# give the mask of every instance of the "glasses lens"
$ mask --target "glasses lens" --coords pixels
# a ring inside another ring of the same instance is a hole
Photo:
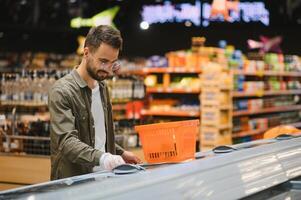
[[[120,67],[120,63],[121,62],[117,61],[113,63],[112,66],[112,70],[113,72],[119,69]]]

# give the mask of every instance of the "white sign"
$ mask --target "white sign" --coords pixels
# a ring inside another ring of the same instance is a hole
[[[201,25],[205,27],[210,25],[210,22],[221,22],[230,23],[241,22],[243,23],[260,22],[267,27],[269,24],[269,11],[265,8],[265,4],[262,2],[240,2],[239,5],[238,12],[229,10],[230,21],[225,21],[223,16],[219,16],[215,17],[210,16],[211,12],[211,4],[207,3],[202,3],[199,1],[195,1],[195,4],[184,3],[178,4],[173,4],[169,1],[165,1],[162,5],[144,5],[141,14],[142,16],[142,20],[148,23],[149,25],[157,23],[162,23],[160,24],[169,23],[180,23],[188,21],[192,22],[196,27]]]
[[[195,5],[187,3],[178,4],[176,5],[172,5],[170,1],[165,1],[163,5],[153,5],[143,6],[143,9],[141,14],[142,16],[142,20],[146,22],[148,22],[148,24],[161,23],[179,23],[189,21],[193,23],[194,25],[198,26],[202,23],[200,23],[201,15],[200,17],[201,12],[200,10],[201,6],[199,1],[196,1]]]
[[[265,4],[262,2],[240,2],[239,5],[238,12],[233,11],[229,10],[230,22],[229,20],[230,23],[239,22],[243,22],[247,23],[254,22],[260,22],[266,26],[270,25],[269,24],[269,11],[265,8]],[[214,17],[210,17],[211,9],[211,5],[208,3],[203,3],[202,8],[202,20],[203,18],[202,25],[204,26],[208,26],[211,22],[218,21],[223,22],[225,21],[223,17],[222,16]]]

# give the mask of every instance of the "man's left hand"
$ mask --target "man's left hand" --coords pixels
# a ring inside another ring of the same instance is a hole
[[[136,156],[136,155],[131,152],[127,151],[124,151],[122,155],[121,156],[126,163],[134,164],[138,164],[143,162]]]

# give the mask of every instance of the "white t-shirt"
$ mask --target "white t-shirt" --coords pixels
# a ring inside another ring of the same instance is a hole
[[[95,129],[95,148],[100,150],[105,153],[106,135],[105,125],[104,112],[103,107],[100,95],[99,87],[98,83],[97,86],[93,89],[92,90],[92,100],[91,111],[93,116]]]

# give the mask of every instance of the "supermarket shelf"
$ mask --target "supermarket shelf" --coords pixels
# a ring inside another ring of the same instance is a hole
[[[291,106],[285,106],[270,108],[265,108],[254,111],[239,111],[233,112],[233,115],[234,117],[248,115],[263,114],[267,113],[284,112],[288,111],[301,110],[301,105],[295,105]]]
[[[255,135],[263,133],[269,129],[270,128],[265,128],[263,129],[257,129],[248,131],[244,131],[236,133],[233,133],[232,136],[234,138],[249,136]],[[284,124],[282,125],[289,125],[299,128],[297,127],[301,127],[301,122],[296,122],[298,123]]]
[[[5,137],[13,139],[21,139],[36,140],[41,140],[50,141],[50,137],[34,136],[17,135],[16,135],[7,135],[2,137]]]
[[[112,105],[112,110],[115,111],[121,111],[126,109],[126,104],[114,104],[116,105]]]
[[[270,91],[266,91],[260,92],[262,91],[254,92],[239,92],[237,91],[233,92],[233,97],[251,97],[256,96],[260,97],[265,96],[270,96],[287,95],[294,95],[301,94],[301,89],[299,90],[290,90]]]
[[[199,69],[191,68],[191,69],[183,67],[169,67],[167,68],[144,68],[140,70],[133,70],[132,73],[135,74],[141,75],[145,74],[154,73],[187,73],[189,74],[194,73],[198,74],[201,73],[201,69]]]
[[[225,129],[232,129],[232,125],[231,124],[229,125],[230,124],[226,124],[224,125],[220,125],[218,128],[222,130]]]
[[[123,103],[127,103],[134,100],[129,99],[113,99],[112,102],[114,104]]]
[[[113,114],[113,119],[117,121],[126,120],[132,120],[134,119],[129,118],[126,116],[114,116]]]
[[[221,108],[219,109],[224,110],[233,110],[233,106],[229,105],[223,105],[219,107]]]
[[[232,134],[232,138],[236,138],[241,137],[250,136],[260,134],[266,131],[268,129],[266,128],[264,129],[257,129],[248,131],[244,131],[236,133],[234,133]]]
[[[230,86],[223,86],[219,89],[226,91],[224,90],[232,90],[234,89]]]
[[[261,76],[259,77],[266,76],[282,76],[297,77],[301,77],[301,72],[288,72],[282,71],[284,72],[278,71],[279,72],[275,71],[263,71],[251,72],[247,72],[240,70],[232,70],[233,74],[238,75],[255,76]]]
[[[146,73],[141,69],[137,69],[133,70],[128,70],[122,71],[117,75],[122,76],[130,76],[134,75],[139,76],[144,76],[148,73]]]
[[[184,117],[198,117],[200,116],[200,112],[198,111],[186,111],[176,110],[160,111],[146,110],[142,110],[141,114],[147,116],[167,116]]]
[[[147,88],[146,91],[148,93],[171,93],[188,94],[198,94],[200,93],[200,89],[192,89],[188,88],[186,89],[170,88],[154,87],[150,88]]]
[[[20,69],[16,69],[12,67],[2,67],[4,66],[0,67],[0,73],[12,73],[21,72],[21,70]]]
[[[143,98],[131,98],[117,99],[113,98],[111,102],[111,103],[115,105],[116,104],[123,104],[135,101],[142,101],[145,99]]]
[[[23,103],[19,102],[3,101],[1,101],[0,104],[1,106],[12,107],[17,107],[15,106],[20,107],[46,107],[48,106],[47,103],[39,102],[41,103],[35,102],[27,102]]]
[[[211,123],[202,122],[201,125],[204,126],[214,127],[220,129],[221,130],[228,129],[232,129],[232,127],[233,129],[232,124],[226,124],[216,125],[215,123],[215,125]]]

